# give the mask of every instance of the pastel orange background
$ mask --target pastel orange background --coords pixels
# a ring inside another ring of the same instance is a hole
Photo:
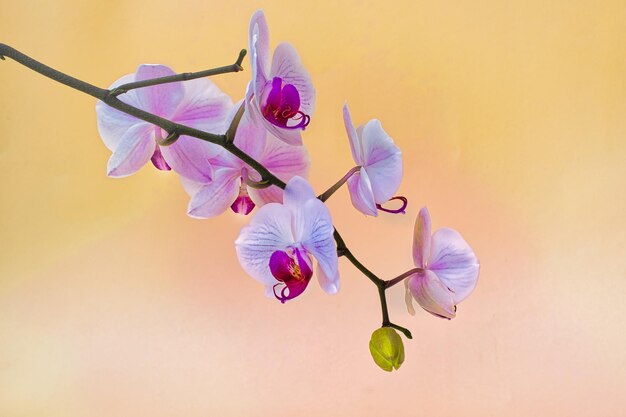
[[[405,342],[406,362],[398,372],[388,374],[375,367],[367,349],[370,333],[381,323],[376,289],[345,260],[341,258],[342,290],[329,297],[314,282],[302,297],[285,305],[263,297],[263,288],[239,268],[232,242],[248,219],[229,213],[213,220],[193,220],[184,215],[188,199],[175,176],[147,167],[125,180],[105,177],[108,154],[97,133],[93,98],[53,82],[9,60],[0,62],[0,391],[0,416],[450,416],[622,416],[626,407],[626,302],[626,8],[626,2],[618,1],[483,1],[321,2],[107,1],[0,1],[0,40],[54,67],[102,87],[144,63],[164,63],[183,73],[231,63],[247,44],[247,25],[252,12],[262,6],[268,19],[272,46],[287,40],[296,46],[317,87],[317,110],[304,139],[312,157],[311,183],[320,193],[353,166],[340,112],[347,99],[357,125],[377,117],[404,152],[405,173],[400,192],[411,201],[406,215],[365,218],[354,210],[344,189],[328,201],[336,224],[355,254],[382,277],[391,278],[412,267],[411,248],[413,222],[420,206],[428,205],[434,226],[459,229],[481,259],[481,275],[475,293],[459,306],[458,317],[448,323],[421,311],[413,318],[406,313],[401,285],[388,292],[392,319],[412,330],[415,339]],[[235,100],[243,96],[250,72],[247,59],[244,72],[214,78]]]

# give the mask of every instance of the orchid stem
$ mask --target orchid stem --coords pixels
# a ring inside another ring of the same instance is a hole
[[[413,274],[423,272],[423,268],[414,268],[402,274],[397,277],[387,281],[385,281],[385,288],[389,288],[397,284]]]
[[[206,132],[168,120],[130,105],[120,100],[116,96],[133,89],[172,82],[181,81],[230,72],[238,72],[242,70],[241,64],[246,52],[242,49],[235,64],[195,73],[186,73],[122,85],[113,90],[103,89],[63,73],[33,59],[11,47],[0,43],[0,61],[8,57],[32,70],[53,80],[98,99],[115,109],[160,127],[169,133],[167,139],[175,140],[178,136],[185,135],[219,145],[258,172],[262,178],[259,184],[270,184],[285,190],[286,184],[261,164],[236,146],[233,141],[241,116],[236,116],[228,130],[227,134],[215,134]],[[390,322],[386,298],[386,289],[401,281],[400,277],[387,281],[381,279],[363,265],[349,250],[336,228],[333,235],[337,243],[337,252],[339,256],[344,256],[371,281],[375,284],[378,289],[381,305],[383,326],[395,328],[403,333],[408,338],[412,337],[409,330]],[[319,197],[320,201],[324,201],[346,182],[360,167],[354,167],[337,183]],[[237,112],[243,114],[243,106]]]
[[[119,86],[110,91],[110,95],[115,96],[126,93],[137,88],[141,88],[169,83],[192,80],[205,77],[222,74],[243,71],[243,67],[241,65],[242,61],[246,54],[246,50],[242,49],[239,54],[237,61],[234,64],[206,70],[195,72],[190,72],[161,77],[145,80],[128,83]]]
[[[341,179],[322,194],[317,198],[323,202],[324,202],[338,190],[352,175],[360,170],[361,166],[355,166],[346,173]]]

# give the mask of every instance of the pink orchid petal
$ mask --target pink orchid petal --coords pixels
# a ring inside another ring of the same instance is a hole
[[[287,184],[284,193],[284,205],[293,210],[300,209],[309,199],[316,199],[316,195],[307,180],[299,176],[294,176]]]
[[[263,189],[258,189],[248,188],[249,195],[252,200],[256,205],[261,206],[271,202],[280,203],[283,201],[283,190],[275,186],[271,186]]]
[[[288,182],[295,176],[307,177],[310,165],[310,160],[309,155],[305,147],[299,147],[287,145],[283,142],[273,137],[268,135],[264,141],[265,145],[260,156],[257,157],[259,161],[275,175],[283,181]],[[272,186],[267,188],[257,190],[249,189],[250,196],[256,204],[261,205],[270,202],[283,202],[283,191],[276,186]],[[260,153],[256,149],[253,153]]]
[[[277,281],[272,274],[269,267],[269,262],[272,254],[278,250],[284,251],[295,242],[291,229],[291,211],[283,205],[275,203],[270,203],[260,208],[251,220],[249,225],[243,228],[235,242],[238,259],[244,270],[256,280],[271,288]]]
[[[210,156],[216,153],[214,145],[188,136],[181,136],[173,145],[159,147],[164,158],[170,167],[179,174],[192,180],[203,183],[207,183],[212,180],[213,172],[213,168],[209,161]]]
[[[302,146],[303,142],[302,143],[301,130],[299,129],[284,129],[277,126],[273,124],[264,117],[260,112],[260,110],[256,109],[257,117],[261,120],[263,125],[267,131],[277,138],[289,145],[294,146]]]
[[[472,292],[476,285],[479,272],[479,262],[471,248],[458,232],[452,229],[444,228],[438,230],[433,234],[431,242],[431,251],[428,269],[432,270],[447,287],[452,291],[455,302],[458,303],[467,297]]]
[[[262,124],[257,124],[251,119],[250,114],[247,109],[246,110],[240,120],[234,140],[235,145],[243,151],[255,159],[259,160],[259,157],[263,154],[266,142],[267,131],[265,129]],[[234,107],[239,109],[239,103]],[[242,168],[244,165],[242,162],[241,164]],[[233,120],[231,116],[229,120]]]
[[[215,177],[213,181],[201,187],[192,197],[188,206],[187,213],[190,217],[199,218],[207,218],[219,215],[226,211],[236,199],[239,193],[241,182],[236,172],[228,169],[220,169],[215,172]]]
[[[343,115],[345,128],[349,139],[350,147],[353,159],[357,165],[363,165],[363,154],[361,146],[360,136],[358,135],[351,118],[347,103],[345,103],[343,109]]]
[[[408,313],[413,316],[414,314],[415,316],[415,310],[413,304],[413,296],[410,290],[408,284],[409,284],[409,280],[408,278],[404,280],[405,292],[405,302],[407,309]]]
[[[319,284],[324,291],[328,294],[337,294],[340,288],[340,283],[338,274],[331,278],[326,273],[326,269],[318,263],[317,271],[316,273]]]
[[[123,134],[133,125],[144,122],[135,117],[119,111],[109,106],[102,101],[98,101],[96,105],[97,121],[99,133],[105,145],[109,150],[113,151],[118,145]],[[138,107],[139,103],[135,89],[119,96],[120,100],[128,104]],[[115,81],[108,89],[113,89],[121,85],[135,81],[135,74],[128,74]]]
[[[137,171],[150,160],[155,150],[156,144],[152,136],[153,126],[146,123],[139,123],[128,129],[121,138],[118,144],[108,162],[107,171],[107,176],[119,178],[129,176]]]
[[[272,60],[272,65],[269,78],[280,77],[284,83],[293,85],[297,90],[299,96],[300,106],[300,111],[310,116],[313,116],[315,105],[315,89],[312,83],[310,76],[302,64],[299,56],[295,48],[290,43],[281,43],[275,49]]]
[[[175,82],[146,87],[135,90],[140,104],[140,108],[165,118],[170,118],[175,112],[184,95],[184,88],[181,82]],[[155,64],[144,64],[139,66],[136,75],[136,81],[141,81],[166,76],[174,75],[176,73],[167,66]]]
[[[362,168],[350,177],[347,182],[348,187],[352,203],[355,208],[364,214],[376,217],[378,213],[375,203],[370,181],[365,168]]]
[[[262,154],[258,156],[258,160],[271,172],[282,180],[287,182],[295,175],[303,177],[307,177],[309,172],[310,164],[310,157],[306,148],[301,146],[300,147],[288,145],[272,136],[268,135],[266,139]]]
[[[431,226],[430,217],[427,208],[423,207],[420,211],[416,220],[414,230],[413,253],[414,262],[416,267],[421,268],[425,268],[430,255],[431,233]]]
[[[323,286],[325,291],[332,291],[333,285],[338,289],[339,274],[338,269],[338,258],[336,250],[336,243],[333,236],[334,230],[329,209],[319,200],[314,198],[307,201],[302,210],[296,213],[295,228],[294,234],[297,240],[301,241],[304,248],[314,256],[323,272],[322,276],[317,275],[321,283],[323,282],[328,285]]]
[[[219,89],[211,80],[204,78],[184,82],[185,95],[172,118],[175,122],[185,125],[210,133],[223,134],[228,129],[227,120],[228,115],[234,106],[230,97]]]
[[[456,308],[452,292],[442,283],[434,272],[425,269],[423,272],[417,273],[408,278],[408,286],[411,293],[421,307],[430,313],[438,317],[450,319],[455,317],[456,313]]]
[[[363,149],[364,164],[370,179],[374,196],[375,202],[379,204],[384,203],[394,196],[400,184],[402,177],[402,160],[401,151],[383,129],[380,122],[374,119],[369,121],[363,128],[361,137]]]

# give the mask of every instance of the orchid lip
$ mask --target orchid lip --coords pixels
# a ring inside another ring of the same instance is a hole
[[[402,196],[395,196],[388,200],[389,201],[395,200],[399,200],[403,203],[401,207],[397,209],[389,209],[385,208],[380,204],[376,204],[376,207],[380,210],[388,213],[395,214],[406,214],[406,208],[408,205],[408,200],[406,197]]]
[[[170,171],[172,169],[171,168],[163,156],[160,150],[160,147],[157,145],[153,154],[151,158],[151,161],[155,167],[156,168],[160,170]]]
[[[295,248],[288,248],[287,251],[278,250],[271,255],[269,263],[270,270],[275,279],[280,282],[273,286],[273,291],[276,298],[283,303],[300,295],[306,288],[312,276],[312,271],[310,258],[306,251]],[[277,288],[280,288],[280,293],[277,293]]]
[[[300,110],[300,95],[297,89],[294,85],[283,82],[282,78],[275,76],[272,80],[267,82],[262,96],[261,103],[262,114],[268,121],[276,126],[287,129],[305,129],[310,122],[310,116]],[[294,125],[288,125],[289,120],[299,122]]]
[[[255,208],[255,204],[250,197],[247,191],[247,188],[245,184],[242,184],[240,188],[239,194],[231,206],[232,211],[238,214],[247,215]]]

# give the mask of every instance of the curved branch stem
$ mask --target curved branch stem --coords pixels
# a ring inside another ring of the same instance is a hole
[[[408,277],[416,273],[420,273],[423,272],[423,268],[414,268],[410,270],[409,270],[395,278],[391,279],[392,280],[385,281],[385,288],[389,288],[401,282]]]
[[[326,191],[317,198],[324,202],[338,190],[352,175],[360,170],[361,166],[356,166],[351,169],[336,183],[332,186]]]
[[[206,70],[195,72],[190,72],[155,78],[123,84],[111,90],[110,95],[115,96],[126,93],[134,89],[176,82],[187,81],[210,76],[228,73],[243,71],[241,64],[246,54],[246,50],[242,49],[239,54],[237,61],[234,64]]]
[[[228,130],[227,134],[213,134],[189,127],[155,115],[121,101],[117,96],[133,89],[171,82],[182,81],[218,74],[242,71],[241,64],[246,52],[242,49],[235,64],[195,73],[186,73],[133,83],[129,83],[112,90],[103,89],[63,73],[29,57],[9,46],[0,43],[0,59],[10,58],[34,71],[62,84],[87,94],[102,101],[111,107],[142,120],[160,127],[169,133],[165,141],[174,140],[179,136],[184,135],[192,137],[219,145],[244,162],[261,175],[263,185],[268,184],[284,189],[287,185],[261,164],[236,146],[233,141],[241,115],[235,117]],[[386,298],[386,289],[395,284],[399,277],[389,281],[382,280],[362,264],[350,251],[336,228],[333,235],[337,243],[337,250],[338,256],[344,256],[377,287],[381,305],[383,326],[392,327],[404,333],[407,338],[412,338],[411,334],[407,329],[390,322]],[[356,167],[351,170],[336,184],[319,197],[323,202],[331,195],[360,167]],[[243,106],[237,112],[243,114]]]

